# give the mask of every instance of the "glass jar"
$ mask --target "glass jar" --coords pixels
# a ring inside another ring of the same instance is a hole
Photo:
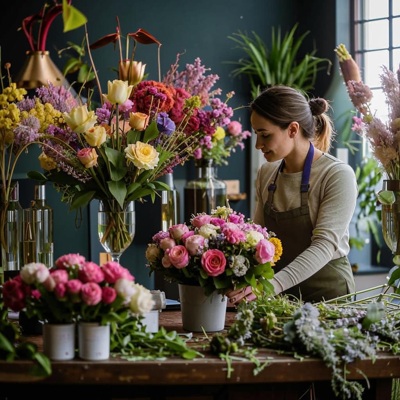
[[[188,225],[191,217],[195,214],[203,212],[210,214],[211,210],[215,209],[219,206],[227,206],[227,188],[224,181],[217,179],[215,166],[212,159],[201,159],[199,160],[195,160],[196,178],[187,182],[184,188],[184,220]]]

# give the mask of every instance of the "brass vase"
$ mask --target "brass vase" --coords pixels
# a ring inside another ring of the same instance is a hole
[[[62,73],[54,63],[51,58],[48,51],[28,51],[26,60],[21,70],[16,77],[16,83],[18,88],[33,89],[46,85],[46,86],[50,83],[55,86],[59,86],[63,85],[68,86],[68,83]]]

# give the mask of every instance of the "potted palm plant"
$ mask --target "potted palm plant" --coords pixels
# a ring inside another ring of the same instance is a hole
[[[301,46],[309,32],[308,30],[297,38],[296,33],[299,24],[295,24],[290,31],[282,35],[281,29],[272,27],[270,49],[263,40],[257,33],[253,31],[249,34],[241,31],[234,33],[227,37],[236,43],[238,47],[246,53],[247,57],[235,61],[227,62],[237,66],[232,72],[232,76],[236,77],[245,75],[249,78],[252,98],[256,97],[260,90],[269,86],[276,84],[282,84],[294,87],[305,92],[311,91],[314,87],[318,71],[326,68],[329,75],[332,63],[329,59],[317,57],[315,49],[301,57],[299,53]]]

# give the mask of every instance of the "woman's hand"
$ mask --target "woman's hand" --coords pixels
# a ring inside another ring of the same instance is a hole
[[[236,305],[242,301],[251,301],[256,299],[256,297],[252,291],[252,290],[251,286],[247,286],[247,287],[232,291],[227,293],[226,295],[228,298],[228,302],[232,305]]]

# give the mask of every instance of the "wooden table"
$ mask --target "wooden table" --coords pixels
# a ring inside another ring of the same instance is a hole
[[[129,362],[115,357],[105,361],[90,362],[77,359],[70,361],[52,362],[53,374],[45,379],[38,379],[28,373],[32,364],[28,361],[7,362],[0,360],[0,400],[18,400],[24,397],[25,393],[36,398],[45,399],[70,398],[71,400],[106,399],[173,400],[184,399],[211,400],[238,400],[257,399],[280,400],[317,399],[329,400],[335,398],[330,389],[331,372],[320,359],[305,359],[300,361],[290,356],[280,355],[273,351],[260,350],[260,356],[270,359],[270,363],[260,374],[254,375],[254,364],[246,360],[234,362],[232,375],[228,379],[226,362],[206,352],[206,357],[189,361],[178,358],[173,358],[162,361]],[[400,377],[400,357],[381,353],[374,363],[368,360],[358,361],[350,365],[348,379],[358,380],[366,385],[364,375],[368,377],[370,388],[365,389],[363,399],[390,400],[391,386],[392,379]],[[160,315],[160,326],[182,332],[179,311],[163,311]],[[234,312],[227,312],[226,327],[230,324],[234,317]],[[196,342],[203,340],[207,349],[207,339],[202,335],[196,334]],[[314,390],[314,398],[309,390]]]

